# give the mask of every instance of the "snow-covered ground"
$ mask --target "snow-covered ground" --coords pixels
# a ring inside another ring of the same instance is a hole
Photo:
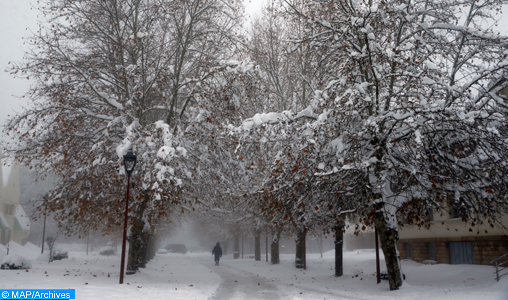
[[[93,251],[87,256],[80,246],[67,247],[60,244],[61,250],[69,250],[69,259],[48,263],[44,260],[38,259],[40,250],[32,245],[27,246],[11,245],[10,254],[24,255],[32,264],[31,270],[0,270],[0,289],[42,288],[59,289],[71,288],[76,290],[76,299],[152,299],[156,298],[173,299],[338,299],[359,299],[372,300],[395,299],[417,299],[504,300],[508,299],[508,279],[504,278],[499,283],[494,280],[493,267],[472,265],[424,265],[409,261],[403,261],[403,271],[407,278],[402,288],[398,291],[389,291],[387,281],[376,285],[375,268],[375,252],[366,250],[344,253],[344,276],[337,278],[333,276],[334,270],[333,251],[325,253],[322,258],[317,254],[308,254],[307,270],[294,269],[293,264],[294,255],[282,255],[280,265],[271,265],[263,260],[258,262],[248,258],[234,260],[230,255],[222,258],[220,266],[214,266],[213,256],[209,253],[159,254],[143,269],[137,274],[126,276],[124,285],[118,284],[120,264],[119,255],[105,257]],[[0,256],[5,256],[5,248],[0,248]]]

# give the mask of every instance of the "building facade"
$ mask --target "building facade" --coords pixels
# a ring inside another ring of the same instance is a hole
[[[3,167],[0,167],[0,244],[7,245],[11,240],[19,244],[23,244],[29,235],[30,229],[30,220],[21,206],[19,202],[20,198],[19,166],[15,163],[11,166],[9,175],[7,179],[7,184],[4,183],[4,175],[2,171]],[[0,158],[0,166],[4,165],[3,164]]]
[[[500,228],[491,228],[486,225],[478,225],[472,228],[460,218],[456,218],[452,215],[444,213],[436,217],[431,223],[430,229],[420,229],[415,226],[405,226],[399,230],[399,237],[398,246],[401,259],[411,259],[418,262],[433,261],[433,262],[451,264],[473,264],[490,265],[492,260],[508,252],[508,239],[507,232]],[[503,216],[502,224],[508,224],[508,216]]]

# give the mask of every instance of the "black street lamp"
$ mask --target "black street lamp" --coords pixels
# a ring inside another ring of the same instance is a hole
[[[123,279],[125,267],[125,258],[126,238],[127,228],[128,212],[129,192],[130,182],[130,178],[136,164],[136,155],[133,154],[132,149],[129,149],[127,154],[123,156],[124,166],[128,179],[127,183],[126,204],[125,209],[124,226],[122,246],[121,262],[120,279],[119,283],[123,285]]]

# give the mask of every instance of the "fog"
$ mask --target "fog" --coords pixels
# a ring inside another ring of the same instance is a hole
[[[188,220],[172,222],[168,229],[160,239],[159,247],[165,247],[169,244],[184,244],[190,252],[211,252],[216,243],[219,242],[225,255],[234,254],[234,235],[219,235],[210,233],[198,222],[188,219]],[[306,241],[307,253],[316,253],[325,252],[334,249],[334,238],[331,234],[319,236],[308,234]],[[254,256],[254,239],[253,232],[244,232],[239,238],[239,256],[245,258]],[[280,254],[286,254],[295,253],[295,239],[283,233],[279,244]],[[265,259],[266,251],[270,254],[271,233],[264,231],[261,235],[261,249],[262,259]]]

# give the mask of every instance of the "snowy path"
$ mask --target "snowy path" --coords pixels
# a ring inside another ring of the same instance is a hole
[[[214,266],[213,258],[206,256],[195,256],[191,260],[197,264],[208,267],[214,275],[220,276],[221,280],[219,287],[207,300],[235,300],[240,299],[256,300],[260,299],[265,300],[290,299],[330,299],[353,300],[359,300],[370,299],[347,293],[342,293],[333,289],[327,288],[318,283],[311,280],[306,283],[294,278],[294,272],[300,275],[305,274],[303,270],[297,270],[292,267],[288,270],[285,270],[286,276],[280,276],[280,274],[275,277],[265,272],[260,272],[259,266],[269,272],[275,271],[280,266],[274,266],[262,261],[256,262],[251,259],[239,259],[235,260],[230,257],[223,257],[219,266]]]
[[[231,266],[231,260],[222,260],[220,266],[214,266],[210,258],[207,262],[203,261],[203,257],[199,257],[199,262],[204,265],[209,267],[215,273],[221,277],[222,282],[214,294],[208,298],[211,300],[248,299],[257,300],[255,299],[272,300],[283,299],[279,294],[277,287],[273,283],[269,282],[264,278],[246,271],[236,269]]]

